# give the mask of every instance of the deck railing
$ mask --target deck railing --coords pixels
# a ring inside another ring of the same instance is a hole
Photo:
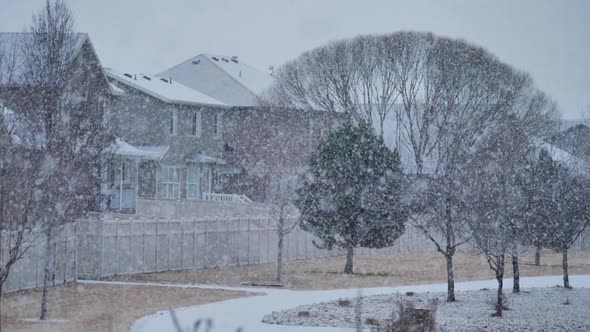
[[[203,193],[203,200],[208,201],[227,203],[252,203],[252,200],[247,197],[246,195],[232,194],[208,193]]]

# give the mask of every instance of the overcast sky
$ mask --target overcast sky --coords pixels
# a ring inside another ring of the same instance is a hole
[[[497,0],[493,1],[457,0],[403,1],[335,0],[83,0],[69,0],[75,14],[78,30],[89,33],[104,66],[132,72],[156,73],[172,65],[200,53],[213,53],[238,56],[245,62],[264,69],[271,65],[277,66],[307,50],[321,45],[331,40],[351,37],[361,34],[391,32],[401,30],[431,31],[437,34],[461,38],[486,47],[506,62],[531,73],[540,87],[558,102],[566,118],[580,118],[585,109],[590,109],[590,0],[584,0]],[[21,31],[28,25],[32,11],[38,9],[45,0],[0,0],[0,31]]]

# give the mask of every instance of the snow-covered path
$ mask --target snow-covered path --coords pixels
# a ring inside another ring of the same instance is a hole
[[[263,316],[273,311],[280,311],[301,305],[335,300],[339,298],[356,297],[360,292],[364,295],[374,295],[408,291],[421,292],[446,292],[446,283],[434,284],[393,287],[318,291],[299,291],[279,289],[239,288],[205,285],[187,285],[163,286],[167,287],[193,287],[214,288],[234,290],[243,290],[267,294],[265,295],[235,299],[196,306],[175,309],[176,314],[181,326],[188,329],[197,319],[212,318],[214,322],[214,331],[234,331],[241,326],[245,332],[266,332],[275,331],[284,332],[321,331],[325,332],[336,331],[351,331],[351,329],[338,328],[285,326],[264,324],[261,320]],[[138,319],[131,327],[131,332],[155,332],[174,331],[169,311],[164,311]],[[548,287],[562,284],[562,276],[549,276],[545,277],[521,277],[521,286],[525,288],[532,287]],[[483,288],[496,288],[496,280],[483,280],[456,283],[456,290],[477,290]],[[579,275],[570,277],[573,287],[581,287],[590,288],[590,275]],[[512,286],[512,279],[506,279],[504,283],[505,289],[509,290]]]

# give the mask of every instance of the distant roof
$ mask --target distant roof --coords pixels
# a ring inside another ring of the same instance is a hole
[[[152,77],[141,74],[136,74],[122,73],[109,68],[105,68],[105,73],[108,77],[128,86],[159,99],[165,102],[198,105],[226,106],[223,102],[187,87],[173,79],[171,83],[169,79],[157,77]]]
[[[193,89],[213,97],[231,106],[252,106],[258,104],[258,99],[264,91],[270,87],[274,80],[274,77],[262,70],[257,69],[244,63],[237,57],[207,54],[200,54],[170,68],[156,75],[156,76],[166,78],[171,77],[175,80]]]
[[[26,78],[24,75],[22,45],[35,36],[31,33],[0,32],[0,58],[3,58],[0,62],[0,84],[19,84],[26,83]],[[86,33],[73,33],[71,41],[72,43],[72,48],[71,59],[66,59],[66,61],[71,61],[77,55],[84,44],[89,38]]]

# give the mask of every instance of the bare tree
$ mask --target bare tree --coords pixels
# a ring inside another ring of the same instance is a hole
[[[39,168],[39,159],[35,151],[26,146],[16,143],[20,138],[14,113],[0,106],[2,113],[2,125],[0,137],[0,184],[0,254],[1,261],[0,270],[0,294],[14,264],[18,262],[34,243],[38,234],[35,230],[36,222],[34,201],[35,185],[34,176]]]
[[[383,133],[383,125],[386,117],[392,110],[399,94],[390,61],[391,55],[395,50],[389,43],[387,36],[361,36],[350,40],[337,41],[307,52],[296,59],[284,65],[277,71],[275,84],[267,94],[266,98],[272,105],[298,109],[311,110],[322,110],[330,112],[340,112],[346,114],[351,118],[373,125],[376,118],[379,122],[380,133]]]
[[[269,202],[273,205],[272,212],[277,221],[277,232],[278,240],[276,281],[280,283],[283,281],[283,261],[284,243],[285,237],[295,229],[298,224],[297,219],[291,218],[295,211],[293,203],[296,198],[296,191],[299,186],[299,176],[302,172],[304,168],[304,161],[295,162],[297,147],[293,139],[288,138],[287,133],[281,132],[275,138],[275,154],[267,173],[269,180]]]
[[[527,199],[523,184],[526,180],[526,170],[528,155],[532,147],[529,137],[523,132],[520,122],[515,116],[511,116],[498,123],[483,138],[477,149],[467,180],[467,195],[471,198],[472,214],[468,221],[474,243],[486,257],[489,267],[494,271],[498,284],[496,310],[494,316],[502,316],[503,306],[503,280],[505,268],[506,254],[513,254],[513,260],[517,260],[516,245],[520,240],[522,226],[525,221]]]
[[[27,140],[33,143],[34,153],[39,156],[40,167],[33,178],[35,185],[33,198],[37,216],[44,231],[46,252],[41,310],[41,320],[47,319],[47,289],[51,276],[51,243],[56,227],[75,220],[86,211],[96,208],[96,199],[100,192],[100,166],[104,161],[114,140],[105,117],[105,105],[108,99],[108,85],[97,60],[89,56],[93,51],[86,35],[73,32],[73,16],[64,1],[48,1],[42,9],[34,15],[29,31],[20,35],[19,54],[21,69],[17,81],[5,98],[7,104],[23,121],[23,132],[28,134]]]
[[[424,114],[414,113],[414,118],[405,119],[406,122],[415,121],[422,124],[423,132],[431,132],[422,136],[418,136],[421,140],[432,139],[432,148],[429,153],[430,162],[427,188],[417,196],[414,212],[413,223],[432,241],[439,252],[444,255],[447,262],[447,301],[455,301],[454,286],[453,257],[457,248],[469,240],[466,224],[469,207],[468,196],[463,192],[468,180],[466,173],[471,167],[473,149],[479,144],[482,136],[501,118],[508,114],[528,81],[527,76],[515,72],[484,50],[470,45],[462,41],[440,38],[434,42],[428,54],[427,73],[423,79],[425,90],[431,91],[421,104],[430,110]],[[417,167],[424,151],[416,148],[418,144],[409,143],[414,147]],[[404,138],[411,142],[413,137],[408,133]]]

